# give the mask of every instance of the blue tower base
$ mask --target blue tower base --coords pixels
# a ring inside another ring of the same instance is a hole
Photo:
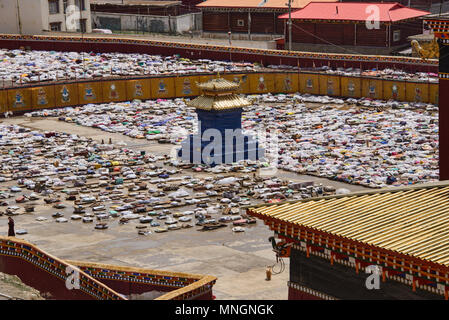
[[[198,117],[198,134],[190,136],[182,142],[182,146],[178,153],[178,157],[182,160],[190,163],[215,165],[234,163],[243,160],[262,160],[264,157],[264,149],[260,147],[258,141],[252,136],[242,134],[241,123],[242,108],[228,110],[213,110],[209,111],[201,110],[196,110]]]
[[[201,140],[200,135],[191,135],[181,143],[182,147],[178,151],[178,157],[182,160],[190,163],[201,164],[207,164],[213,166],[220,164],[228,164],[237,162],[243,160],[263,160],[265,150],[259,146],[258,141],[251,136],[241,136],[239,142],[235,137],[231,143],[220,143],[220,141],[215,142],[214,139],[206,140]]]

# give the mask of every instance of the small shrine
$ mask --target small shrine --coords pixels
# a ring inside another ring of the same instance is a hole
[[[179,158],[190,163],[215,165],[223,163],[233,163],[242,160],[258,160],[263,158],[264,154],[264,150],[260,148],[257,139],[251,135],[243,134],[241,124],[241,118],[244,107],[252,104],[245,98],[241,97],[235,93],[240,89],[240,84],[219,77],[204,83],[197,83],[198,88],[201,90],[201,95],[187,103],[188,106],[195,108],[198,118],[198,130],[196,134],[190,136],[182,142],[182,146],[178,153]]]

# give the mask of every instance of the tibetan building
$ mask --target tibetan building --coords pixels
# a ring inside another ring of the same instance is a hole
[[[272,204],[265,204],[247,209],[248,214],[262,219],[283,243],[274,244],[275,251],[290,258],[289,299],[448,299],[449,285],[449,180],[410,187],[387,188],[369,192],[362,192],[303,200]],[[365,271],[374,267],[378,275],[379,287],[370,289],[366,286],[367,278],[372,274]]]
[[[213,165],[220,163],[232,163],[241,160],[255,160],[263,158],[263,149],[259,148],[257,140],[251,136],[243,134],[241,126],[241,118],[243,107],[250,105],[250,103],[247,99],[240,97],[236,92],[240,89],[240,84],[226,80],[222,78],[217,78],[204,83],[197,84],[202,94],[193,100],[189,101],[187,105],[195,108],[198,116],[198,129],[197,134],[191,135],[182,143],[182,147],[179,151],[178,156],[183,160],[192,163],[205,163]]]
[[[419,18],[429,14],[429,12],[410,8],[397,3],[380,3],[376,2],[356,3],[344,3],[312,2],[303,8],[292,13],[292,46],[293,50],[327,52],[373,54],[388,54],[401,49],[410,45],[408,37],[413,35],[422,34],[423,24]],[[376,9],[379,14],[378,25],[374,24]],[[279,18],[285,22],[288,18],[288,14],[283,14]],[[289,38],[286,34],[286,44]]]
[[[203,32],[211,32],[215,33],[219,32],[226,33],[230,32],[240,34],[259,34],[284,35],[284,21],[277,18],[282,14],[288,12],[288,0],[230,0],[226,1],[216,0],[207,0],[197,5],[197,8],[201,9],[203,17]],[[291,5],[294,10],[302,8],[308,4],[311,0],[292,0]],[[337,0],[326,0],[329,2],[334,2]]]

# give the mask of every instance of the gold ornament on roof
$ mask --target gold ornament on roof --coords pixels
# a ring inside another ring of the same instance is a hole
[[[413,40],[412,39],[411,44],[415,51],[417,52],[421,59],[425,60],[430,59],[439,58],[439,46],[436,38],[435,38],[428,44],[422,44],[421,46],[417,40]]]
[[[203,83],[196,83],[197,87],[202,91],[202,95],[188,102],[187,105],[197,109],[210,111],[213,110],[227,110],[240,108],[251,105],[251,102],[245,98],[241,97],[235,93],[240,89],[240,84],[221,78],[216,78]]]
[[[240,84],[221,78],[215,78],[217,79],[212,79],[206,82],[197,84],[197,87],[204,91],[205,94],[216,92],[218,93],[221,92],[233,92],[237,91],[240,87]]]

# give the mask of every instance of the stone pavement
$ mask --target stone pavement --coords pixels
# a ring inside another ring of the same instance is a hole
[[[110,223],[111,228],[104,230],[95,230],[93,225],[70,220],[66,223],[56,223],[50,215],[58,210],[46,205],[38,205],[33,213],[19,215],[14,217],[16,229],[26,229],[29,233],[19,237],[31,242],[49,253],[64,259],[87,261],[193,273],[208,274],[219,277],[213,291],[218,299],[287,299],[288,295],[287,283],[289,276],[288,259],[285,259],[286,267],[283,273],[273,276],[271,281],[265,281],[265,273],[266,267],[275,263],[276,259],[268,239],[273,234],[261,221],[247,227],[245,233],[233,233],[228,227],[212,231],[198,232],[197,228],[185,229],[164,233],[153,233],[147,236],[138,236],[134,222],[119,226],[117,220]],[[78,134],[98,140],[112,138],[114,142],[125,141],[130,147],[143,148],[155,153],[165,153],[170,145],[161,145],[116,134],[50,119],[16,117],[3,120],[3,123],[12,123],[40,130],[52,130]],[[286,172],[292,180],[307,181],[318,179],[326,184],[356,190],[362,190],[366,188],[307,176],[297,176]],[[7,235],[7,219],[3,216],[0,220],[0,235]],[[48,220],[39,222],[34,219],[38,216],[45,216]],[[13,181],[7,184],[15,185]]]
[[[79,33],[68,33],[60,32],[54,33],[43,33],[46,34],[60,36],[69,36],[89,38],[90,37],[121,38],[127,38],[143,40],[149,40],[173,42],[178,42],[194,44],[221,45],[229,46],[229,39],[206,38],[202,38],[197,36],[196,35],[192,38],[188,36],[174,36],[159,34],[116,34],[118,33],[110,34],[86,34],[82,35]],[[240,47],[264,49],[275,49],[275,45],[273,45],[273,41],[245,40],[232,40],[231,43],[232,46]]]

